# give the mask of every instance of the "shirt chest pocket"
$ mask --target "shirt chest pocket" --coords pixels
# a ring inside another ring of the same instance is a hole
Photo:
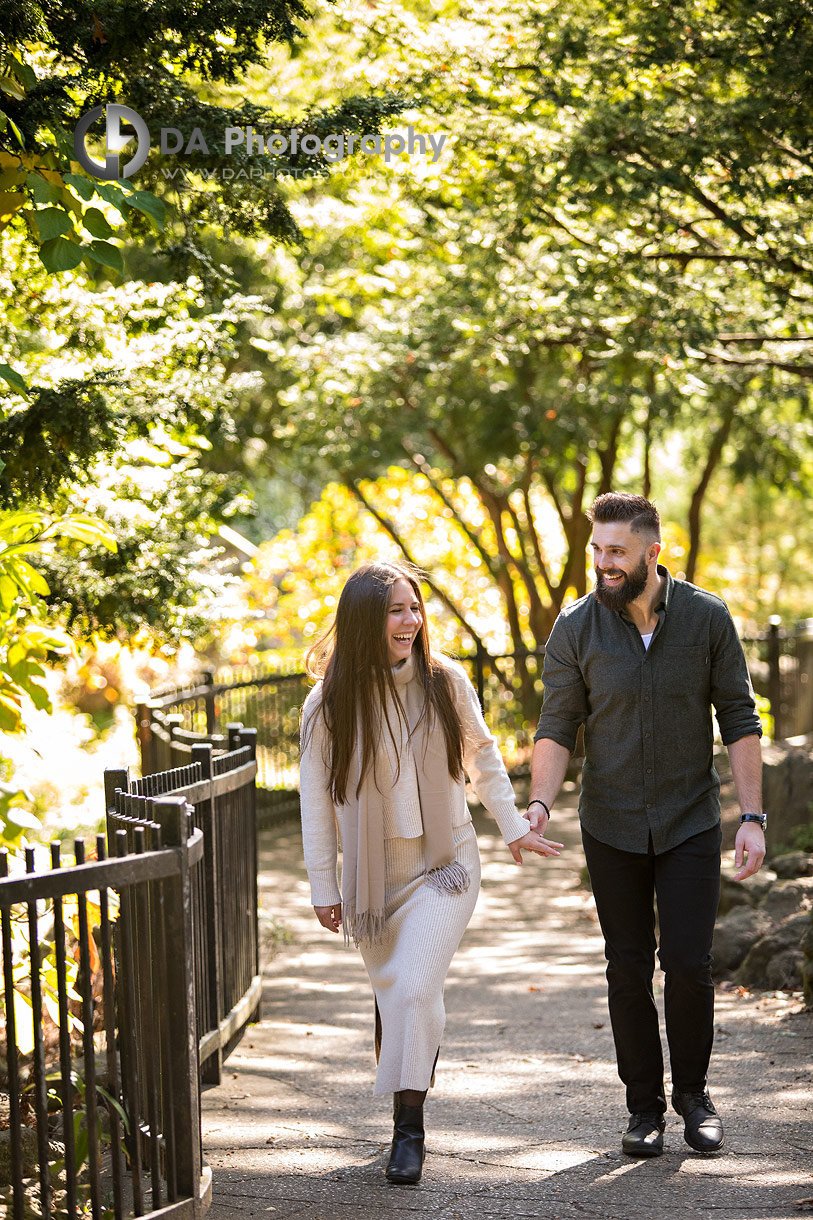
[[[655,676],[656,692],[665,694],[674,698],[696,699],[701,697],[707,700],[710,696],[710,656],[707,646],[663,646],[658,661]]]

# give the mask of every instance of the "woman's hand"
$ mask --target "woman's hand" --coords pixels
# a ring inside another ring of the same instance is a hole
[[[527,850],[546,857],[559,855],[564,844],[546,840],[538,830],[529,830],[524,836],[508,844],[509,849],[517,864],[522,864],[521,851]]]
[[[325,907],[315,907],[313,908],[321,925],[328,930],[338,934],[342,921],[342,905],[339,903],[334,905]]]

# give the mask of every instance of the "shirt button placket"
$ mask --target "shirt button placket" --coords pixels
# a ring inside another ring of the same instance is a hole
[[[641,667],[642,721],[642,760],[644,801],[647,812],[647,820],[651,827],[651,812],[655,806],[654,712],[653,668],[650,662],[650,657],[648,652]]]

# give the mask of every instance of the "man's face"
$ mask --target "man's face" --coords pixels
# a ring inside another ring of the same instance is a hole
[[[644,591],[647,583],[649,567],[648,555],[652,542],[648,546],[644,537],[633,532],[628,524],[618,522],[598,523],[594,524],[591,544],[596,580],[595,596],[600,603],[613,610],[619,610],[638,598]]]

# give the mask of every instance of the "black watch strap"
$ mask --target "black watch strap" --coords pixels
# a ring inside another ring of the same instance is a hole
[[[767,815],[763,814],[742,814],[740,818],[740,824],[750,822],[759,823],[764,832],[767,826]]]

